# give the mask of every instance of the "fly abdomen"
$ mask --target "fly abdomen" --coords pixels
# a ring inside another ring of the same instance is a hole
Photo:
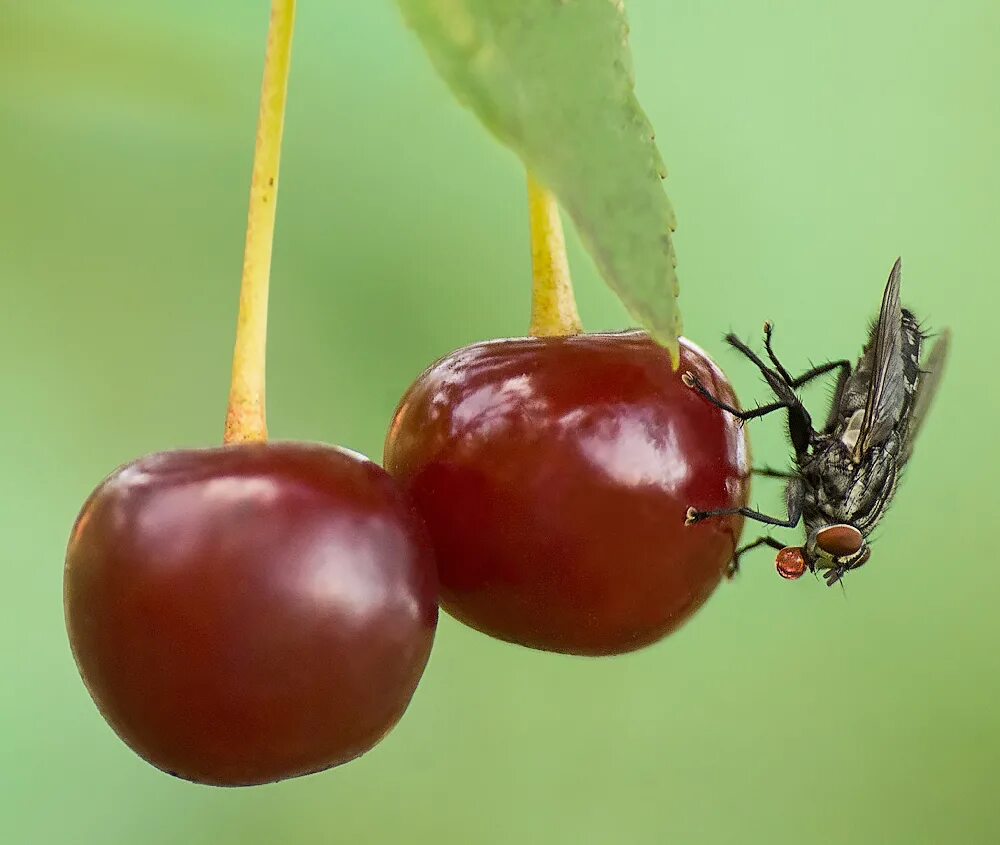
[[[921,355],[924,337],[917,320],[910,310],[903,308],[902,314],[901,352],[903,361],[903,374],[905,397],[901,418],[907,421],[913,403],[913,399],[920,379]]]
[[[873,530],[885,512],[896,490],[898,479],[898,470],[896,456],[898,449],[898,443],[895,437],[891,437],[884,448],[875,448],[866,463],[860,467],[846,504],[847,518],[866,535]]]

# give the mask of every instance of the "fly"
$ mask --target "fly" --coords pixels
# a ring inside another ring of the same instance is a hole
[[[685,518],[688,526],[710,518],[737,514],[773,526],[793,528],[803,521],[807,539],[802,547],[787,547],[766,535],[736,550],[728,572],[735,575],[742,553],[765,545],[777,550],[777,569],[784,578],[798,578],[806,571],[823,571],[828,587],[842,580],[845,574],[864,565],[872,555],[868,539],[887,511],[922,424],[939,385],[949,347],[950,333],[943,331],[921,364],[926,337],[912,312],[900,305],[901,260],[897,260],[890,274],[877,321],[855,366],[843,359],[815,367],[794,379],[772,349],[772,324],[764,323],[764,346],[770,365],[733,334],[725,339],[757,367],[775,396],[775,402],[744,412],[719,400],[690,372],[683,374],[684,383],[710,402],[743,422],[783,410],[788,413],[788,431],[794,452],[795,468],[789,472],[762,469],[758,474],[786,479],[787,517],[772,517],[749,508],[701,511],[690,507]],[[832,404],[825,424],[818,430],[795,391],[822,375],[838,372]]]

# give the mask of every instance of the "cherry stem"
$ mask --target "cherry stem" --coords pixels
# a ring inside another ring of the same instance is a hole
[[[557,202],[553,194],[536,180],[529,171],[527,177],[532,256],[533,288],[530,333],[533,337],[567,336],[582,333],[582,325],[577,309],[569,269],[564,235]]]
[[[265,378],[268,299],[281,151],[295,15],[296,0],[273,0],[263,78],[251,187],[237,329],[228,408],[224,436],[225,444],[266,441]]]

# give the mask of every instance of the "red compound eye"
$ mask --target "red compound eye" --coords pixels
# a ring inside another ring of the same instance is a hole
[[[791,581],[799,578],[808,570],[803,547],[786,547],[779,552],[776,558],[776,567],[778,574]]]
[[[842,524],[827,527],[819,531],[816,536],[817,546],[824,552],[834,558],[842,558],[849,557],[857,553],[862,547],[864,540],[860,530],[850,525]]]

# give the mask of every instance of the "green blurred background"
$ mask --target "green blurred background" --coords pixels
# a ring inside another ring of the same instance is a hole
[[[834,4],[629,0],[639,91],[670,166],[686,332],[726,366],[745,403],[764,395],[758,378],[719,341],[729,328],[756,340],[767,317],[790,364],[857,353],[894,257],[905,256],[904,297],[933,324],[954,328],[953,359],[934,413],[869,566],[842,591],[779,580],[763,554],[678,634],[640,654],[594,661],[536,653],[492,641],[444,618],[430,666],[405,720],[375,752],[337,771],[263,788],[230,791],[187,785],[150,769],[117,740],[93,707],[72,664],[62,621],[62,558],[70,524],[87,493],[114,466],[148,451],[219,442],[226,396],[267,3],[192,0],[152,3],[0,0],[0,526],[5,560],[0,621],[0,841],[7,843],[546,843],[1000,842],[996,789],[1000,756],[1000,637],[995,556],[998,391],[995,362],[997,199],[1000,194],[1000,5],[993,1],[849,0]],[[270,424],[274,437],[334,440],[378,458],[392,408],[411,379],[435,357],[473,340],[525,331],[529,278],[522,170],[451,98],[390,2],[303,1],[300,10],[275,260],[269,381]],[[591,329],[627,326],[626,316],[574,239],[571,245],[581,311]],[[779,463],[787,452],[779,422],[752,428],[757,458]],[[762,480],[753,498],[772,508],[779,491]]]

